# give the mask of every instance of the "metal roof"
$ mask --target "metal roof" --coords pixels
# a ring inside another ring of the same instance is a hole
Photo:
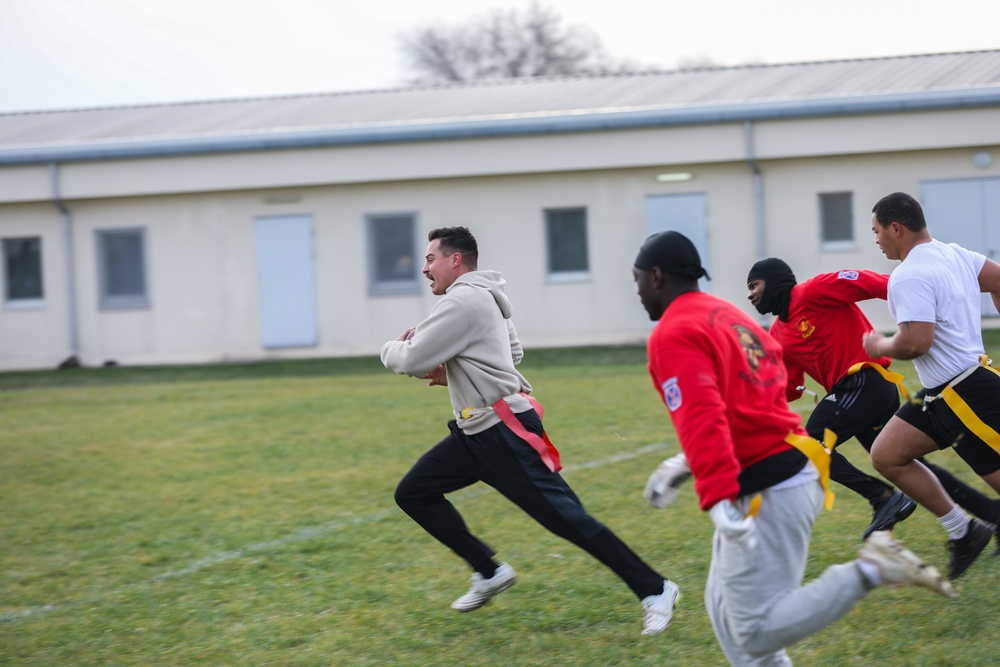
[[[8,164],[369,143],[578,131],[798,117],[1000,105],[1000,50],[772,65],[753,65],[585,77],[509,79],[473,83],[320,94],[0,114],[0,164]]]

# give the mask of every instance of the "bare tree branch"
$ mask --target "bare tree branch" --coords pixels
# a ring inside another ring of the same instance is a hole
[[[612,59],[605,51],[597,35],[586,27],[566,25],[557,13],[534,0],[525,10],[507,9],[494,9],[484,16],[457,27],[419,27],[399,36],[400,47],[415,83],[459,82],[488,79],[545,76],[561,76],[616,73],[634,70],[637,66],[629,61]]]

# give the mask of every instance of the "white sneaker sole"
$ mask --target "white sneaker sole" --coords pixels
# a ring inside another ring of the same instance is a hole
[[[496,596],[512,587],[517,581],[516,576],[493,589],[488,592],[483,593],[476,591],[470,591],[453,602],[451,608],[459,612],[464,613],[474,611],[483,607],[490,603],[492,599]]]
[[[877,531],[869,537],[858,556],[876,565],[885,573],[886,568],[891,565],[897,568],[902,568],[909,571],[909,577],[902,581],[886,581],[885,585],[891,588],[913,585],[922,586],[944,597],[957,598],[958,594],[949,580],[942,576],[937,569],[926,563],[915,554],[891,537],[887,531]]]

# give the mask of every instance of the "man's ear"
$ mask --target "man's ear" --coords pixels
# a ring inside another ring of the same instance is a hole
[[[650,270],[650,275],[653,286],[657,288],[662,288],[664,284],[664,280],[665,276],[659,267],[654,266]]]

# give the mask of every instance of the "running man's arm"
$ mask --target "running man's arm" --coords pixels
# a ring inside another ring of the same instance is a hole
[[[785,395],[788,402],[796,400],[802,396],[803,392],[802,388],[805,384],[804,371],[794,363],[792,363],[786,358],[784,361],[788,378],[786,384]]]
[[[514,326],[510,319],[505,320],[507,326],[510,343],[512,359],[515,366],[519,364],[523,358],[523,348],[521,342],[520,342]]]
[[[978,276],[980,288],[983,293],[990,293],[995,307],[1000,312],[1000,264],[988,258]]]
[[[427,379],[441,365],[458,355],[468,345],[469,317],[467,310],[457,298],[442,297],[435,305],[428,317],[416,326],[406,330],[394,341],[386,342],[381,351],[381,361],[389,369],[397,373]]]
[[[925,354],[930,348],[933,343],[935,334],[935,324],[931,322],[901,322],[897,331],[894,335],[887,337],[877,332],[870,332],[864,335],[863,342],[866,353],[872,358],[886,356],[901,360],[910,360]]]
[[[826,306],[839,306],[874,299],[886,300],[889,275],[867,270],[840,270],[842,271],[817,275],[801,284],[803,296],[815,305]]]

